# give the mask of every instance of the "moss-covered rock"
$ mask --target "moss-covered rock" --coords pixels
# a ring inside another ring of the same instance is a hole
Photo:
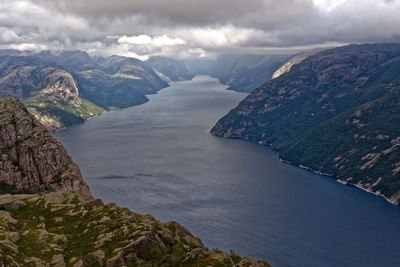
[[[19,196],[15,195],[8,195],[6,199],[24,204],[9,210],[0,210],[0,265],[13,266],[155,266],[161,265],[166,266],[268,266],[266,262],[253,260],[247,258],[243,259],[233,253],[229,254],[218,250],[209,250],[195,237],[187,229],[175,222],[163,223],[156,220],[151,216],[138,214],[114,205],[105,205],[98,201],[94,201],[84,196],[71,193],[56,192],[40,195],[36,194]],[[89,206],[88,203],[97,203]]]

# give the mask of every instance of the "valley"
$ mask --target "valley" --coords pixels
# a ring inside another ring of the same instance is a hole
[[[150,101],[142,105],[106,113],[81,125],[70,128],[55,135],[81,167],[82,172],[94,195],[141,213],[149,213],[161,221],[176,220],[186,226],[210,248],[232,249],[238,254],[266,260],[273,266],[345,266],[378,265],[395,266],[400,254],[396,245],[400,236],[398,229],[400,218],[399,208],[382,199],[352,187],[346,187],[332,179],[280,162],[277,154],[264,146],[238,140],[216,138],[208,133],[218,119],[247,95],[228,90],[215,79],[205,76],[196,76],[193,80],[175,83],[156,94],[149,96]]]
[[[400,0],[246,0],[120,0],[116,1],[96,0],[0,0],[0,267],[315,267],[355,267],[400,267],[400,16]]]

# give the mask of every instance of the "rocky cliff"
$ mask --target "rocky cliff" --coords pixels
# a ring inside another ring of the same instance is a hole
[[[309,51],[298,54],[291,57],[275,71],[272,75],[272,79],[274,79],[280,76],[285,73],[289,72],[291,70],[292,66],[300,63],[305,59],[310,56],[315,54],[320,51],[316,50],[311,50],[313,51]]]
[[[228,254],[218,250],[209,250],[202,243],[199,238],[193,236],[187,229],[175,222],[161,223],[149,215],[140,215],[112,204],[104,205],[100,199],[94,200],[77,194],[56,192],[43,195],[34,194],[24,195],[0,195],[0,266],[72,266],[76,267],[89,266],[105,266],[109,267],[124,266],[244,266],[264,267],[269,266],[266,262],[243,258],[234,253]]]
[[[189,79],[193,77],[181,62],[172,59],[162,58],[151,62],[161,70],[154,70],[152,65],[131,57],[113,56],[95,60],[83,51],[44,51],[37,53],[29,51],[22,52],[10,50],[0,50],[0,96],[13,96],[22,101],[37,119],[52,131],[59,130],[74,124],[81,123],[110,109],[123,108],[144,103],[149,99],[145,95],[155,93],[169,84],[164,80],[171,81]]]
[[[50,130],[58,130],[73,124],[80,123],[105,111],[105,110],[81,98],[77,82],[71,73],[61,68],[47,58],[40,58],[33,56],[4,56],[0,58],[0,96],[13,96],[24,102],[29,110],[44,125]]]
[[[112,204],[104,205],[100,199],[93,199],[88,187],[82,178],[78,166],[73,162],[59,142],[50,135],[47,131],[24,107],[16,98],[0,98],[0,244],[0,266],[72,266],[76,267],[89,266],[105,266],[109,267],[126,266],[244,266],[264,267],[269,266],[266,262],[241,257],[233,252],[228,254],[217,249],[211,250],[205,247],[199,238],[193,236],[188,229],[175,222],[161,223],[149,215],[140,215]]]
[[[20,101],[14,98],[7,97],[5,98],[0,98],[0,149],[1,153],[0,170],[0,182],[2,191],[20,192],[41,191],[51,191],[74,192],[90,197],[91,195],[88,187],[81,175],[79,168],[72,160],[62,145],[53,137],[46,130],[27,110]]]
[[[398,143],[400,136],[400,113],[398,96],[400,88],[400,44],[368,44],[366,45],[353,45],[327,50],[308,57],[298,64],[291,67],[291,70],[268,82],[255,90],[234,109],[217,123],[211,132],[216,135],[225,137],[240,138],[272,146],[279,151],[282,159],[334,177],[344,182],[385,197],[394,204],[400,204],[400,177],[398,169],[400,165],[400,153]]]

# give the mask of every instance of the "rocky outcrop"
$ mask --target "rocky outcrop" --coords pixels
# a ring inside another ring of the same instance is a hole
[[[38,93],[42,94],[48,97],[48,99],[54,103],[65,103],[76,107],[80,107],[81,103],[79,96],[79,92],[78,87],[75,80],[71,74],[65,71],[58,69],[54,69],[46,78],[45,82],[46,86],[41,90]]]
[[[72,160],[62,145],[53,137],[48,132],[26,109],[21,102],[14,98],[7,97],[5,98],[0,98],[0,148],[1,153],[0,170],[0,181],[3,187],[17,192],[30,191],[51,191],[74,192],[90,197],[91,195],[88,187],[82,177],[78,166]]]
[[[292,66],[291,70],[264,84],[255,90],[216,124],[212,130],[212,134],[224,137],[239,138],[263,144],[271,145],[279,151],[282,159],[301,166],[335,177],[341,182],[358,187],[375,194],[383,196],[392,203],[400,205],[400,153],[398,143],[400,132],[399,100],[400,90],[400,44],[367,44],[365,45],[353,45],[326,50],[306,58],[298,64]]]
[[[28,110],[50,131],[57,131],[73,124],[80,123],[104,112],[105,110],[81,98],[79,92],[77,83],[71,73],[58,69],[52,69],[53,71],[47,74],[43,82],[43,87],[40,91],[36,92],[34,96],[24,99],[24,103]]]
[[[316,54],[319,51],[317,50],[313,50],[311,51],[305,52],[295,55],[291,57],[281,66],[273,73],[272,78],[273,79],[274,79],[280,76],[285,73],[289,72],[291,70],[292,66],[300,63],[309,56]]]
[[[218,250],[209,250],[185,228],[175,222],[161,223],[149,215],[137,214],[113,204],[104,205],[100,200],[93,200],[77,194],[56,192],[43,195],[34,194],[30,195],[0,195],[0,241],[0,266],[24,266],[28,265],[45,266],[105,266],[109,267],[124,266],[243,266],[265,267],[269,266],[266,262],[243,258],[234,253],[228,254]]]
[[[43,52],[40,57],[36,54],[29,56],[2,56],[0,59],[0,96],[13,96],[24,102],[30,112],[48,129],[53,131],[61,129],[73,124],[80,123],[105,111],[103,109],[81,98],[77,83],[71,72],[64,69],[50,59],[52,57],[45,57]],[[56,59],[60,57],[53,56]]]
[[[0,96],[14,96],[24,103],[32,114],[51,131],[59,130],[75,124],[81,123],[104,112],[109,109],[124,108],[144,103],[149,99],[145,95],[154,93],[163,88],[168,86],[168,83],[158,76],[166,75],[160,72],[156,73],[151,66],[135,58],[116,56],[100,58],[96,61],[83,51],[44,51],[37,53],[29,51],[21,52],[0,50]],[[180,62],[168,58],[163,61],[171,62],[171,66],[178,66],[178,68],[162,68],[164,72],[168,72],[169,79],[175,80],[174,71],[185,71],[180,68]]]
[[[175,222],[162,223],[156,220],[150,215],[140,215],[111,203],[105,206],[100,199],[93,199],[88,187],[83,180],[78,167],[71,159],[61,144],[49,134],[45,128],[31,115],[16,98],[0,98],[0,191],[0,254],[0,266],[96,266],[105,266],[109,267],[126,266],[270,266],[265,262],[241,257],[234,253],[229,254],[216,250],[210,250],[204,246],[200,239],[192,235],[189,230]],[[8,192],[26,194],[3,194]]]

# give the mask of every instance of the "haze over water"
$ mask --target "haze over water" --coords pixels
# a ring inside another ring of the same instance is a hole
[[[238,254],[266,260],[274,266],[400,266],[400,209],[375,196],[349,186],[345,186],[332,179],[280,162],[276,153],[262,146],[238,140],[218,138],[210,135],[209,131],[216,121],[244,98],[245,94],[228,91],[216,79],[205,76],[196,76],[192,81],[178,82],[150,97],[150,101],[140,106],[109,112],[87,122],[55,134],[78,164],[95,197],[127,207],[138,213],[148,213],[162,221],[176,220],[202,239],[206,246],[227,251],[232,248]]]

